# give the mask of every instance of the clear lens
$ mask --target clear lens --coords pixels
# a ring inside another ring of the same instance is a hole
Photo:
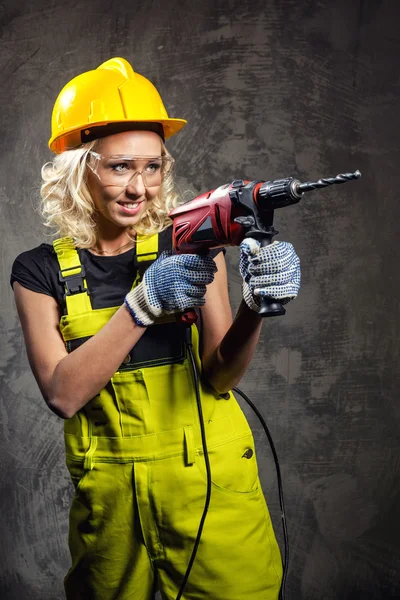
[[[171,168],[173,164],[172,157],[165,156],[161,157],[133,156],[116,155],[110,156],[102,156],[94,152],[90,152],[91,157],[88,164],[91,169],[105,186],[109,186],[126,187],[136,176],[141,175],[145,186],[152,187],[160,185],[164,176]]]

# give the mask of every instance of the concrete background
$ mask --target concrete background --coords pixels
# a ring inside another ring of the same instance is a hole
[[[293,242],[302,260],[302,290],[297,300],[289,305],[286,316],[265,323],[257,353],[241,385],[267,418],[281,460],[290,538],[291,557],[287,600],[386,600],[400,598],[399,434],[400,414],[398,398],[399,324],[399,213],[397,191],[399,180],[399,3],[395,0],[232,0],[117,2],[110,0],[19,0],[0,4],[0,127],[1,341],[0,532],[0,595],[3,600],[61,600],[63,576],[70,565],[66,542],[68,507],[72,492],[64,464],[61,422],[46,408],[30,372],[8,280],[14,256],[46,240],[36,208],[41,165],[51,157],[47,147],[51,109],[59,90],[70,78],[120,54],[157,85],[171,116],[188,118],[189,126],[168,145],[178,164],[178,183],[183,193],[189,188],[196,194],[236,178],[268,179],[291,175],[307,180],[360,168],[362,180],[306,196],[300,204],[277,212],[276,223],[281,238]],[[280,524],[276,482],[269,447],[256,418],[249,415],[257,441],[261,474],[279,537]],[[227,250],[232,307],[241,301],[236,249]]]

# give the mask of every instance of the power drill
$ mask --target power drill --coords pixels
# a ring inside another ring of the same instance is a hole
[[[346,173],[312,182],[303,183],[292,177],[270,181],[249,181],[237,180],[200,195],[173,210],[169,215],[173,222],[173,245],[176,253],[197,253],[220,247],[233,245],[238,247],[244,238],[249,237],[257,239],[261,246],[269,245],[277,232],[273,226],[274,210],[298,203],[304,193],[316,189],[324,188],[333,184],[341,184],[361,177],[361,171],[357,170],[353,173]],[[262,297],[259,314],[264,317],[284,315],[285,310],[281,303],[267,297]],[[183,321],[188,323],[196,321],[195,313],[191,311],[184,314]]]

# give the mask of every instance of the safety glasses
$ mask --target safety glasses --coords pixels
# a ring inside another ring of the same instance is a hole
[[[116,155],[104,156],[93,151],[92,150],[89,154],[88,166],[91,170],[98,178],[104,186],[127,187],[137,176],[141,175],[145,187],[154,187],[160,185],[166,173],[170,171],[174,163],[174,159],[169,156],[159,156],[155,157],[145,156],[138,156]]]

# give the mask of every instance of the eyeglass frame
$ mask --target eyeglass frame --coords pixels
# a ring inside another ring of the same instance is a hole
[[[88,154],[92,156],[97,160],[99,165],[101,159],[108,159],[112,158],[129,161],[148,159],[149,161],[154,160],[160,160],[165,163],[170,163],[170,166],[167,172],[170,172],[175,163],[174,158],[168,155],[160,156],[148,156],[138,155],[134,156],[122,155],[109,155],[105,156],[93,151],[89,151]],[[90,169],[96,176],[102,184],[108,187],[117,187],[126,188],[137,175],[141,175],[143,183],[145,188],[151,187],[155,187],[160,184],[155,184],[150,186],[145,184],[145,177],[143,177],[143,170],[135,171],[129,181],[123,185],[117,184],[104,184],[96,170],[88,161],[87,164]]]

